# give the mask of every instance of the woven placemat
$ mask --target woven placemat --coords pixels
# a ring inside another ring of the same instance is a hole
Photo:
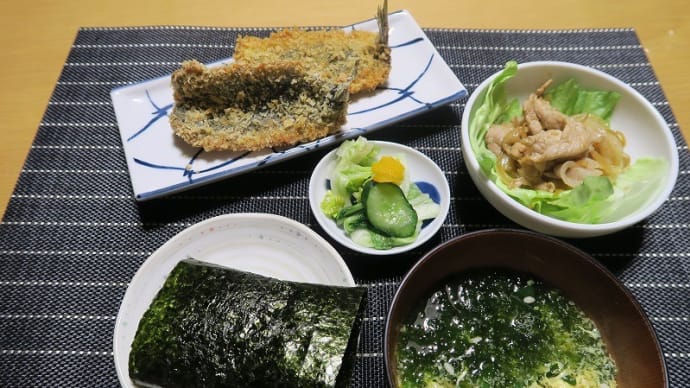
[[[138,28],[83,28],[78,32],[0,226],[0,387],[54,386],[77,387],[118,386],[112,353],[112,340],[115,318],[128,283],[143,261],[164,242],[188,226],[216,215],[243,212],[264,212],[282,215],[306,224],[323,234],[311,213],[306,195],[311,171],[326,150],[177,195],[142,203],[134,201],[119,133],[109,94],[111,89],[171,73],[181,61],[192,57],[206,63],[230,56],[237,34],[266,35],[267,29],[179,27],[146,27]],[[427,35],[470,92],[485,78],[503,67],[506,61],[557,60],[588,65],[622,79],[650,100],[668,122],[679,146],[681,172],[676,187],[662,208],[646,221],[614,235],[571,242],[608,266],[640,301],[657,332],[667,364],[671,386],[690,387],[690,224],[690,153],[638,37],[633,29],[547,31],[426,29]],[[435,245],[473,230],[517,226],[498,213],[481,197],[466,172],[460,150],[460,123],[464,99],[371,134],[370,139],[394,141],[415,147],[438,163],[450,183],[452,198],[450,213],[440,232],[432,240],[412,252],[388,258],[361,256],[333,243],[349,265],[357,283],[369,286],[369,299],[353,378],[357,387],[385,387],[382,341],[386,314],[399,281],[412,264]]]

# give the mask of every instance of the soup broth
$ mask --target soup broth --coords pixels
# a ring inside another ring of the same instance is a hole
[[[398,386],[407,387],[615,387],[616,368],[593,321],[559,291],[527,275],[509,272],[491,271],[475,271],[447,281],[418,306],[401,328],[397,350]]]

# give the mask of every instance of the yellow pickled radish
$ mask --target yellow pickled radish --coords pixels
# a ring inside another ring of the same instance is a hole
[[[390,156],[384,156],[372,165],[373,178],[372,176],[373,181],[382,183],[383,182],[391,182],[399,185],[404,179],[405,168],[398,158]]]

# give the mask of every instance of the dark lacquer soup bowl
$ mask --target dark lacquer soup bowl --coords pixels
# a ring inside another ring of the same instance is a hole
[[[540,370],[539,383],[568,386],[592,378],[592,373],[579,371],[574,373],[568,362],[557,361],[559,356],[567,353],[571,359],[586,364],[597,357],[588,353],[592,345],[569,342],[573,337],[597,342],[610,364],[602,363],[597,368],[609,370],[611,384],[596,385],[624,387],[668,387],[667,373],[661,349],[649,320],[634,297],[608,269],[583,251],[558,239],[529,231],[506,229],[495,229],[467,233],[434,248],[417,262],[404,278],[394,297],[386,322],[384,353],[388,380],[391,386],[468,386],[479,379],[486,384],[503,384],[485,373],[495,367],[494,362],[518,354],[517,369],[533,364]],[[557,330],[548,331],[543,327],[552,325],[527,316],[537,309],[542,316],[559,316],[564,309],[557,304],[559,300],[579,311],[591,327],[573,324],[568,317]],[[478,290],[500,284],[515,276],[528,283],[514,285],[509,298],[516,307],[504,307],[492,297],[479,296]],[[518,334],[505,334],[504,329],[490,328],[490,333],[497,332],[504,337],[491,339],[476,330],[487,321],[500,322],[506,314],[514,314],[507,325],[519,327]],[[544,350],[553,346],[534,336],[538,335],[558,342],[558,356],[546,360],[551,362],[536,361]],[[482,276],[492,274],[492,282],[466,280],[473,276]],[[553,290],[559,297],[546,296],[538,290]],[[426,336],[429,331],[439,336],[430,343]],[[484,361],[468,359],[469,355],[486,357]],[[545,313],[550,307],[558,313]]]

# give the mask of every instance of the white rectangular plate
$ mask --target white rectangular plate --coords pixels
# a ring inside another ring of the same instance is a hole
[[[173,106],[173,95],[169,76],[114,89],[111,94],[135,197],[142,201],[186,190],[287,160],[322,147],[330,146],[347,139],[362,135],[466,96],[467,90],[447,64],[409,13],[403,10],[389,15],[389,44],[391,48],[392,66],[388,82],[374,93],[354,99],[349,105],[347,121],[339,131],[322,139],[288,148],[275,148],[254,152],[207,152],[189,145],[175,137],[167,118]],[[372,31],[378,31],[376,20],[373,19],[344,28]],[[231,58],[210,65],[232,62]]]

